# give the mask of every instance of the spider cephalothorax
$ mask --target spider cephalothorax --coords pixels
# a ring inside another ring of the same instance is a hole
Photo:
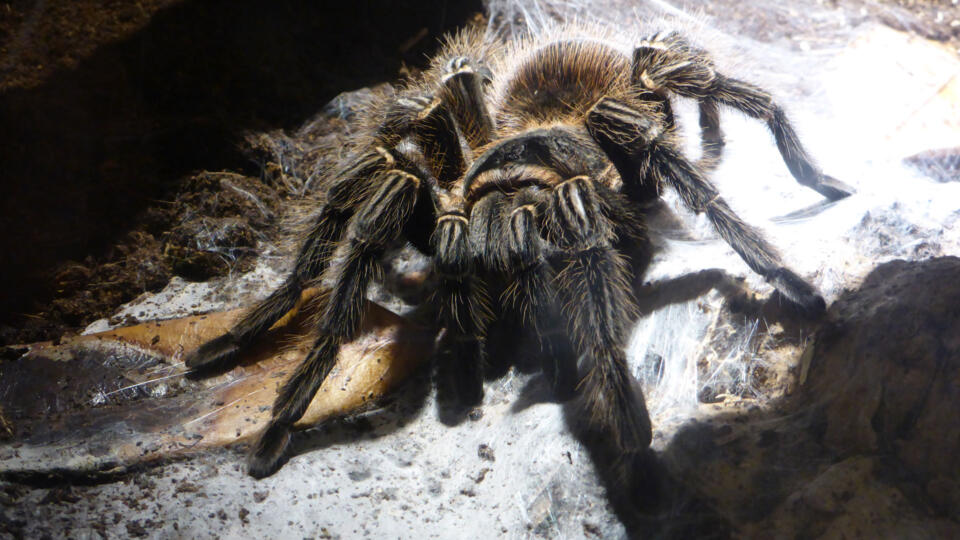
[[[692,211],[705,213],[722,238],[754,269],[790,300],[811,314],[823,311],[824,301],[811,286],[787,268],[761,234],[738,218],[705,176],[722,152],[723,140],[718,111],[721,104],[766,122],[791,173],[801,183],[835,200],[851,193],[847,186],[821,173],[803,149],[783,112],[762,89],[716,72],[707,55],[673,32],[636,41],[633,49],[622,49],[608,36],[571,27],[546,37],[506,45],[472,31],[453,37],[423,77],[378,99],[363,115],[363,129],[342,164],[327,177],[322,205],[287,281],[228,332],[188,355],[186,365],[199,370],[231,359],[295,305],[302,288],[326,275],[334,283],[318,323],[317,338],[306,358],[280,390],[270,423],[251,453],[250,474],[268,475],[280,464],[293,422],[299,419],[333,366],[340,345],[357,336],[367,284],[379,277],[381,256],[395,245],[409,243],[432,259],[438,285],[428,301],[445,331],[435,354],[439,388],[468,406],[481,401],[486,342],[498,320],[535,337],[546,376],[559,396],[577,395],[590,429],[627,453],[646,449],[652,432],[643,398],[627,366],[622,344],[635,312],[628,285],[643,267],[627,265],[623,251],[647,242],[638,208],[659,197],[662,187],[669,184]],[[670,100],[678,96],[698,101],[703,155],[694,163],[680,152]]]

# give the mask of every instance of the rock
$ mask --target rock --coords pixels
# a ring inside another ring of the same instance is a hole
[[[801,408],[819,417],[824,429],[822,441],[827,448],[840,455],[877,453],[895,458],[917,481],[935,506],[948,515],[960,515],[960,468],[956,457],[960,454],[960,282],[960,259],[952,256],[917,262],[895,261],[877,267],[858,290],[843,296],[830,310],[839,320],[818,335],[810,379],[801,399]]]
[[[808,378],[796,393],[761,408],[727,408],[723,413],[682,427],[661,455],[673,476],[732,524],[732,528],[748,537],[764,536],[775,530],[778,536],[819,538],[954,537],[960,534],[959,471],[956,456],[960,454],[960,279],[960,257],[943,257],[919,261],[896,260],[876,267],[859,288],[846,292],[829,310],[826,322],[804,356],[810,359]]]

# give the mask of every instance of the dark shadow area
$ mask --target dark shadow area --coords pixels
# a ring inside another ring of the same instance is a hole
[[[606,439],[573,426],[572,433],[587,449],[598,475],[606,490],[607,499],[626,530],[628,538],[645,539],[721,539],[733,537],[733,527],[717,510],[690,490],[667,467],[660,456],[651,449],[625,454]],[[568,425],[577,426],[581,422],[571,417],[574,408],[565,405],[564,411]]]
[[[35,88],[13,88],[0,95],[0,227],[4,232],[0,245],[6,263],[0,269],[4,301],[0,309],[0,323],[10,323],[51,296],[50,272],[58,263],[103,252],[121,237],[150,205],[160,204],[176,187],[182,175],[197,169],[255,169],[238,150],[245,131],[296,128],[338,93],[396,79],[403,65],[422,66],[444,32],[459,27],[482,8],[480,2],[398,1],[387,5],[367,0],[337,3],[294,1],[186,1],[155,13],[149,23],[127,39],[100,47],[73,69],[56,71]]]
[[[959,486],[955,459],[960,441],[951,435],[960,432],[956,386],[960,354],[960,292],[954,284],[960,272],[960,258],[945,257],[914,262],[895,261],[877,266],[857,290],[848,291],[830,307],[813,345],[808,374],[796,393],[761,407],[740,407],[688,422],[675,433],[663,451],[624,455],[601,436],[581,428],[574,408],[564,409],[572,431],[587,448],[605,486],[610,501],[632,538],[718,538],[756,534],[808,538],[856,532],[863,537],[952,537],[960,528],[956,518],[960,499],[953,486]]]

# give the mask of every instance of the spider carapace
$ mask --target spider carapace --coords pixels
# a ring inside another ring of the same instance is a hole
[[[317,324],[316,340],[304,361],[280,389],[269,424],[252,450],[248,472],[258,477],[270,474],[281,464],[292,424],[300,418],[334,364],[340,345],[353,339],[360,328],[366,287],[380,276],[384,252],[407,242],[430,258],[438,285],[425,302],[435,310],[438,329],[444,329],[434,356],[439,390],[468,406],[482,400],[486,348],[502,325],[533,335],[545,375],[560,398],[573,397],[589,429],[627,454],[648,448],[652,429],[641,392],[628,368],[623,345],[636,314],[629,285],[645,268],[628,264],[624,253],[648,242],[640,209],[659,196],[664,185],[672,187],[686,206],[706,216],[723,239],[759,274],[804,311],[817,315],[825,304],[814,288],[787,267],[759,231],[741,221],[706,178],[724,149],[718,110],[725,105],[766,123],[788,168],[797,181],[834,200],[852,193],[844,184],[820,172],[802,146],[782,109],[761,88],[717,72],[709,56],[677,33],[660,33],[639,39],[618,37],[612,31],[573,26],[506,43],[474,30],[451,37],[424,75],[377,96],[361,115],[360,126],[339,166],[324,177],[324,196],[287,280],[229,331],[187,355],[186,366],[199,370],[229,362],[294,306],[304,286],[324,279],[334,283]],[[701,156],[691,161],[681,152],[671,102],[682,97],[695,100],[700,114]]]

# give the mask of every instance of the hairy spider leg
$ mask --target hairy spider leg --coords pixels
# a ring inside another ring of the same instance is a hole
[[[489,303],[483,283],[475,272],[474,258],[469,245],[470,220],[463,211],[455,210],[440,215],[431,241],[435,255],[434,267],[438,278],[438,285],[432,299],[438,306],[441,326],[446,329],[436,352],[438,391],[442,400],[446,400],[451,395],[461,405],[476,405],[483,399],[483,371],[486,330],[491,318]]]
[[[186,356],[184,365],[197,372],[224,368],[236,360],[239,352],[265,332],[285,314],[296,307],[305,286],[323,275],[353,213],[357,203],[365,198],[371,189],[370,179],[376,172],[391,169],[404,154],[386,150],[401,143],[405,136],[412,135],[434,177],[444,186],[456,180],[465,168],[470,150],[452,115],[459,114],[460,123],[471,126],[472,138],[482,143],[490,138],[492,123],[484,106],[474,109],[467,106],[482,102],[480,76],[474,72],[465,58],[457,57],[449,67],[456,70],[445,77],[432,98],[420,95],[403,96],[394,101],[384,112],[384,119],[378,129],[375,140],[384,146],[376,145],[362,153],[336,174],[313,225],[300,249],[294,268],[283,284],[250,311],[224,335],[207,342]],[[426,242],[421,242],[419,248],[426,248]],[[413,168],[409,162],[403,168]]]
[[[782,108],[775,102],[770,94],[756,86],[716,72],[705,52],[691,47],[676,33],[655,36],[635,49],[633,55],[632,82],[639,87],[662,93],[668,91],[684,97],[700,100],[700,124],[707,127],[703,130],[705,156],[719,155],[718,141],[722,144],[718,115],[711,108],[715,107],[712,101],[732,107],[756,119],[764,121],[773,134],[779,151],[790,172],[799,183],[816,191],[831,200],[837,200],[853,194],[853,188],[830,176],[823,174],[803,147],[795,131]]]
[[[542,368],[546,378],[558,398],[564,399],[574,395],[579,378],[576,359],[569,337],[563,329],[555,286],[556,272],[543,255],[543,241],[539,233],[537,207],[531,204],[524,204],[516,208],[511,214],[508,242],[509,253],[514,262],[513,267],[517,269],[515,280],[504,293],[504,300],[525,315],[526,328],[531,328],[540,339]]]
[[[281,388],[274,405],[270,422],[253,449],[248,464],[249,473],[257,478],[272,474],[279,465],[287,445],[291,426],[303,416],[309,404],[334,365],[340,346],[356,337],[361,325],[366,288],[380,273],[380,261],[385,250],[399,239],[409,217],[413,214],[421,181],[414,174],[392,168],[377,179],[380,187],[363,205],[350,222],[342,249],[343,264],[337,268],[335,282],[319,323],[319,336],[305,359]]]
[[[785,266],[777,252],[756,229],[742,221],[727,204],[702,172],[677,149],[667,133],[660,133],[648,128],[649,119],[623,101],[605,97],[589,112],[587,122],[590,131],[603,147],[613,147],[619,150],[620,155],[637,156],[645,166],[649,161],[651,174],[658,176],[657,183],[665,181],[675,188],[684,204],[696,213],[705,213],[713,226],[724,240],[736,251],[752,270],[763,276],[786,297],[811,314],[818,314],[825,309],[824,301],[809,284]],[[631,160],[614,160],[616,167],[628,169],[623,178],[630,178],[629,169],[634,166]],[[625,132],[633,134],[642,133],[629,139],[622,137]],[[625,130],[631,123],[638,126],[634,131]]]
[[[594,189],[594,182],[586,176],[577,176],[558,185],[551,200],[545,226],[548,239],[564,252],[563,266],[556,276],[555,281],[567,327],[583,365],[577,402],[587,420],[586,432],[612,442],[624,452],[642,451],[651,443],[651,424],[641,389],[629,370],[624,349],[627,328],[637,315],[629,290],[629,271],[623,256],[611,245],[615,237],[613,225],[603,215],[599,198]]]
[[[472,60],[463,56],[458,56],[451,59],[447,64],[448,73],[441,78],[442,88],[440,96],[445,103],[449,103],[461,129],[471,148],[478,148],[490,142],[493,136],[494,131],[492,118],[486,106],[483,93],[484,75],[474,65]]]
[[[489,238],[488,242],[502,245],[504,259],[502,266],[509,268],[507,284],[500,296],[500,302],[507,312],[516,318],[518,332],[536,335],[539,348],[537,353],[544,375],[557,398],[566,399],[574,395],[578,378],[576,358],[559,316],[559,306],[556,300],[557,294],[554,283],[557,274],[544,253],[544,240],[540,234],[541,216],[545,200],[540,188],[528,187],[519,191],[509,199],[511,203],[502,217],[505,222],[502,238]]]
[[[383,149],[362,154],[342,170],[329,190],[312,227],[299,251],[294,268],[281,286],[249,312],[225,334],[205,343],[185,357],[185,366],[197,371],[219,369],[236,360],[238,352],[248,345],[297,305],[304,287],[323,274],[354,210],[356,201],[361,199],[369,187],[369,179],[375,172],[393,164],[394,158]]]
[[[508,232],[508,214],[514,199],[513,195],[502,191],[491,191],[474,203],[470,209],[468,229],[470,251],[476,266],[474,270],[485,284],[487,294],[494,300],[505,285],[504,279],[510,268],[506,252],[506,240]],[[490,305],[491,311],[490,323],[485,330],[484,376],[488,377],[495,373],[503,374],[522,354],[518,356],[518,351],[524,351],[528,336],[525,332],[517,313],[505,308],[502,302],[493,301]]]
[[[493,123],[484,101],[482,75],[476,71],[471,60],[463,56],[455,56],[445,64],[447,73],[440,78],[439,86],[431,92],[432,98],[425,95],[403,97],[395,102],[382,131],[399,135],[412,132],[432,173],[442,187],[447,187],[454,183],[465,169],[473,149],[488,144],[493,134]]]
[[[431,248],[439,284],[431,299],[438,305],[440,322],[445,331],[438,345],[435,361],[439,396],[442,401],[451,397],[461,405],[476,405],[482,401],[487,331],[492,317],[490,302],[483,278],[477,274],[477,262],[483,268],[484,248],[471,239],[475,237],[487,237],[487,228],[499,226],[500,220],[493,217],[501,210],[502,199],[492,198],[479,202],[467,211],[461,197],[447,194],[438,198],[447,200],[440,210],[431,240]],[[446,74],[440,78],[439,101],[450,113],[446,129],[465,142],[466,155],[471,158],[470,150],[487,144],[493,136],[493,124],[483,93],[484,76],[470,57],[454,56],[445,63]],[[437,148],[453,144],[452,138],[436,139]],[[463,166],[457,172],[457,181],[467,167]],[[441,182],[442,188],[453,187],[450,182]]]
[[[701,170],[709,172],[715,169],[720,161],[725,143],[724,134],[720,126],[720,114],[719,105],[716,99],[708,97],[698,100],[700,134],[702,152],[696,163]]]
[[[412,130],[410,129],[428,167],[441,186],[448,186],[457,180],[465,167],[470,155],[470,150],[463,138],[454,118],[450,105],[438,96],[431,102],[427,103],[417,112],[412,113],[415,123]]]
[[[453,182],[465,167],[470,151],[459,128],[462,119],[454,116],[458,106],[452,99],[480,100],[478,96],[464,98],[460,86],[470,90],[478,85],[470,85],[471,74],[466,72],[468,65],[460,65],[457,77],[445,78],[432,101],[417,95],[400,98],[394,102],[380,128],[377,139],[394,145],[391,151],[375,147],[396,169],[387,170],[381,178],[374,174],[373,184],[381,183],[380,188],[364,201],[360,211],[350,219],[343,243],[343,263],[336,269],[335,282],[320,321],[320,334],[307,357],[283,387],[275,402],[273,416],[251,453],[248,470],[255,477],[270,475],[279,466],[289,439],[290,426],[301,417],[334,364],[341,344],[354,338],[361,322],[366,287],[380,272],[379,262],[384,250],[402,237],[407,238],[421,249],[433,249],[439,262],[450,250],[438,250],[437,235],[423,241],[410,227],[412,222],[422,225],[435,219],[436,207],[428,199],[417,204],[419,190],[435,196],[442,186]],[[469,317],[460,319],[455,315],[462,312],[474,315],[483,324],[482,286],[477,279],[470,277],[452,280],[441,278],[441,290],[465,293],[466,306],[458,305],[462,297],[453,292],[443,305],[454,309],[452,320],[465,325],[448,332],[448,342],[453,341],[454,360],[449,363],[464,379],[482,381],[481,362],[483,327],[468,323]],[[482,398],[482,386],[461,384],[458,391],[468,399]],[[409,135],[417,144],[413,148],[405,138]],[[312,236],[303,249],[308,250],[313,243]],[[438,234],[443,220],[441,216],[437,224]],[[327,252],[324,267],[333,253]]]

